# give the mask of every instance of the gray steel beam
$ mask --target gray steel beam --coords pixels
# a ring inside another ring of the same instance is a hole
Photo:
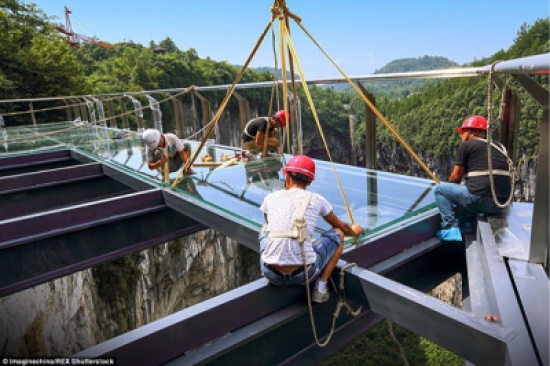
[[[440,220],[439,212],[436,208],[407,219],[401,220],[398,225],[404,228],[403,230],[390,229],[384,230],[376,234],[370,234],[371,238],[355,246],[352,250],[348,250],[342,255],[342,259],[356,263],[359,267],[367,268],[381,261],[385,260],[417,243],[419,243],[434,237],[438,229]]]
[[[97,163],[86,164],[61,168],[42,170],[41,171],[9,176],[5,177],[0,177],[0,195],[33,189],[37,189],[56,185],[73,183],[103,176],[101,164]]]
[[[548,278],[541,265],[510,259],[508,262],[509,271],[515,287],[522,311],[525,317],[525,321],[529,329],[531,337],[539,356],[542,365],[548,366],[550,362],[549,346],[550,346],[549,325],[548,321],[540,321],[548,318],[550,306],[550,291]]]
[[[117,357],[118,365],[158,365],[199,347],[205,343],[220,337],[246,324],[268,315],[284,307],[291,305],[304,295],[300,289],[281,289],[268,285],[266,280],[262,279],[193,306],[100,344],[78,353],[73,357]]]
[[[4,220],[15,217],[34,214],[38,212],[47,211],[107,198],[132,193],[134,190],[104,175],[96,177],[90,177],[86,180],[82,180],[75,184],[66,183],[64,184],[52,184],[22,191],[13,192],[0,195],[0,204],[2,208],[0,211],[0,220]],[[32,202],[32,204],[26,204],[26,202]]]
[[[303,289],[278,288],[268,285],[264,279],[254,283],[219,296],[154,323],[145,326],[79,353],[74,357],[117,357],[119,364],[157,364],[173,360],[172,364],[230,364],[235,361],[241,364],[305,363],[312,364],[326,357],[366,331],[382,318],[368,310],[355,319],[343,313],[337,323],[338,327],[331,343],[325,348],[319,350],[313,341]],[[439,283],[458,270],[453,263],[455,256],[443,255],[450,248],[441,245],[438,241],[431,240],[418,249],[403,253],[398,261],[390,259],[386,265],[379,264],[378,270],[398,271],[404,266],[412,265],[415,274],[406,277],[410,285],[423,286],[429,282],[421,280],[431,274],[434,265],[448,268],[449,272],[438,278]],[[314,305],[317,326],[320,336],[326,335],[329,330],[336,301],[335,296],[327,305]],[[351,288],[346,286],[346,295],[353,303],[358,299],[364,299],[362,287]],[[442,332],[455,333],[449,326]],[[369,305],[363,301],[362,305],[365,309]],[[293,337],[287,336],[291,328]],[[433,252],[433,256],[423,255]]]
[[[157,211],[165,206],[159,190],[151,190],[97,201],[39,213],[7,219],[0,222],[0,250],[25,243],[78,230],[83,227],[93,226],[124,219],[128,217]]]
[[[507,354],[507,346],[517,334],[516,330],[482,322],[470,314],[406,286],[395,282],[362,268],[352,267],[346,271],[346,294],[360,294],[359,287],[363,290],[361,295],[362,299],[354,298],[357,302],[365,305],[370,310],[395,322],[417,334],[447,349],[465,359],[479,365],[504,365]]]
[[[509,352],[509,358],[508,362],[512,365],[537,365],[540,361],[537,350],[530,337],[530,331],[527,326],[521,308],[521,302],[518,298],[506,264],[504,258],[500,256],[496,242],[490,225],[485,220],[478,220],[478,237],[481,244],[479,248],[482,250],[484,255],[480,257],[484,268],[485,286],[477,291],[485,291],[489,299],[489,310],[494,311],[490,314],[500,317],[498,323],[511,329],[515,329],[517,335],[508,342]]]
[[[211,205],[206,208],[205,202],[189,195],[178,193],[166,188],[163,192],[166,205],[176,211],[194,218],[198,222],[217,231],[235,240],[253,250],[259,252],[258,236],[259,228],[256,224],[247,221],[227,211],[222,210]]]
[[[101,201],[8,220],[0,221],[0,296],[4,296],[53,279],[118,258],[136,251],[185,236],[204,229],[205,227],[186,216],[177,213],[165,207],[161,191],[154,190]]]
[[[11,170],[20,170],[24,168],[30,169],[34,167],[34,170],[39,170],[37,167],[49,164],[63,163],[67,163],[73,160],[71,157],[69,150],[57,150],[59,151],[36,153],[31,153],[23,155],[4,157],[0,157],[0,175],[4,176],[12,174]]]
[[[543,114],[540,126],[539,157],[536,181],[536,195],[533,216],[533,221],[531,237],[530,262],[535,263],[543,264],[547,274],[550,278],[550,227],[547,222],[550,216],[550,152],[549,148],[550,140],[550,123],[549,119],[550,99],[550,92],[531,79],[523,75],[512,75],[539,104],[543,109]]]

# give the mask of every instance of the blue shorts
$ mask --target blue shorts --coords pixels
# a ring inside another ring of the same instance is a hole
[[[320,273],[335,253],[340,243],[340,236],[336,230],[327,230],[311,244],[316,255],[316,261],[312,264],[308,271],[308,278],[310,283],[318,278]],[[269,267],[260,259],[261,273],[272,283],[279,286],[288,286],[305,285],[306,282],[303,263],[297,270],[290,273],[282,273]],[[267,231],[261,230],[259,235],[260,247],[260,257],[263,252],[267,243]]]

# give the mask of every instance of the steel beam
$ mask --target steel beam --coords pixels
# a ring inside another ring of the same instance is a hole
[[[437,335],[436,343],[445,345],[452,350],[458,348],[462,357],[489,365],[502,365],[506,352],[506,343],[515,333],[511,330],[488,324],[481,323],[471,315],[415,290],[360,268],[352,268],[346,272],[346,294],[353,307],[360,303],[365,311],[356,319],[344,313],[337,325],[337,330],[328,348],[320,349],[312,342],[311,327],[302,289],[277,288],[269,285],[263,279],[194,306],[79,353],[73,357],[116,357],[120,365],[168,363],[172,365],[183,364],[284,364],[314,364],[327,356],[367,330],[381,318],[375,314],[366,310],[375,308],[389,318],[425,336]],[[325,305],[314,305],[314,314],[317,324],[317,330],[321,338],[329,331],[336,298]],[[429,272],[431,259],[422,268]],[[423,256],[414,255],[418,260]]]
[[[230,212],[218,208],[213,205],[206,206],[204,201],[188,195],[179,193],[166,189],[162,191],[167,206],[174,210],[191,217],[202,224],[235,240],[253,250],[259,252],[258,234],[259,228],[256,224],[246,221]]]
[[[0,250],[32,241],[79,230],[83,227],[93,226],[124,219],[128,217],[158,211],[164,207],[162,196],[158,190],[155,190],[126,195],[68,207],[0,221]]]
[[[30,215],[44,211],[52,210],[77,204],[81,204],[107,198],[131,193],[136,191],[104,175],[95,177],[90,177],[86,180],[81,180],[76,184],[65,183],[63,184],[55,184],[55,182],[31,189],[13,192],[0,195],[0,204],[3,208],[0,212],[0,220],[4,220],[20,216]],[[25,203],[32,202],[32,204]]]
[[[538,84],[530,78],[523,75],[512,75],[537,102],[542,107],[543,111],[542,119],[540,125],[539,156],[536,183],[536,196],[534,205],[533,221],[531,237],[530,262],[542,264],[545,268],[547,274],[550,278],[550,228],[548,224],[548,219],[550,216],[550,152],[549,148],[550,140],[550,92]]]
[[[483,270],[484,283],[476,291],[483,291],[489,299],[487,309],[492,312],[488,314],[499,316],[498,323],[515,330],[517,335],[508,342],[509,354],[509,365],[538,365],[541,357],[537,357],[538,352],[530,337],[530,329],[526,326],[521,307],[521,300],[517,296],[515,286],[511,278],[504,258],[500,256],[496,242],[490,225],[485,220],[478,220],[478,236],[480,243],[478,256]],[[476,303],[472,302],[472,308],[474,312]],[[480,312],[479,310],[476,318],[480,319]],[[473,282],[471,287],[475,290]]]
[[[160,190],[154,190],[101,201],[8,220],[0,221],[0,297],[53,279],[118,258],[136,251],[141,250],[203,230],[204,226],[186,216],[174,212],[165,207]]]
[[[72,159],[70,154],[70,150],[58,150],[58,151],[35,153],[27,153],[23,155],[4,157],[0,157],[0,176],[12,175],[23,169],[27,169],[26,171],[34,167],[34,170],[41,170],[37,168],[48,164],[71,163]]]
[[[403,229],[397,230],[391,227],[378,233],[370,235],[370,238],[344,253],[342,259],[356,263],[359,267],[367,268],[396,254],[416,244],[434,237],[439,225],[439,212],[436,208],[408,219],[401,220],[397,225]]]
[[[479,365],[504,365],[507,354],[507,345],[517,334],[516,330],[478,321],[476,317],[404,285],[395,282],[362,268],[353,267],[347,270],[346,283],[349,288],[346,293],[360,294],[359,287],[363,289],[362,299],[354,299],[376,313],[447,349],[465,359]]]
[[[0,195],[41,188],[63,184],[73,183],[85,180],[96,178],[103,176],[102,168],[100,163],[85,164],[61,168],[43,170],[36,172],[26,173],[4,177],[0,177]]]

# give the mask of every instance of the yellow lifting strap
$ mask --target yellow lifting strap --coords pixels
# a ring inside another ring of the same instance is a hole
[[[333,170],[342,196],[348,215],[352,224],[355,224],[354,218],[350,208],[340,180],[335,167],[329,148],[314,105],[306,80],[297,55],[292,41],[289,33],[284,22],[280,22],[281,27],[283,28],[283,32],[287,42],[289,50],[295,62],[306,97],[310,106],[321,137],[325,147],[328,156],[330,161],[331,161]]]
[[[214,117],[209,123],[204,135],[197,149],[190,160],[189,158],[184,165],[179,171],[178,174],[171,187],[173,190],[183,178],[184,173],[188,167],[192,166],[195,161],[202,150],[207,140],[210,136],[221,116],[237,85],[257,51],[273,22],[273,18],[272,18],[260,36],[253,50],[242,67],[239,73],[232,84],[223,100]]]
[[[414,152],[410,147],[400,136],[391,125],[379,111],[372,103],[353,82],[325,51],[304,27],[300,22],[296,22],[300,27],[312,41],[337,69],[364,101],[375,114],[384,124],[388,129],[401,144],[405,149],[431,178],[438,183],[440,183],[440,181],[421,160]]]

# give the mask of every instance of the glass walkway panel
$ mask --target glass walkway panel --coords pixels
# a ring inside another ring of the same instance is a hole
[[[435,184],[432,180],[418,178],[339,164],[316,160],[316,178],[308,190],[321,194],[332,204],[336,215],[344,221],[351,223],[337,180],[338,176],[355,222],[366,228],[370,232],[374,232],[420,212],[435,207],[432,190]],[[30,126],[12,127],[4,131],[4,148],[0,150],[0,157],[18,153],[44,151],[50,149],[63,149],[70,148],[101,162],[114,165],[129,174],[159,187],[168,186],[163,183],[160,172],[148,168],[145,147],[138,134],[131,131],[111,129],[84,124],[79,126],[69,122],[63,122]],[[176,192],[189,196],[200,204],[213,207],[247,222],[258,228],[265,223],[259,208],[265,196],[270,192],[284,188],[284,177],[282,170],[291,155],[252,160],[244,159],[235,164],[224,167],[213,167],[193,166],[194,174],[186,177],[174,188]],[[200,162],[203,155],[209,154],[215,162],[221,163],[221,157],[228,154],[232,157],[241,155],[240,149],[217,145],[206,145],[195,161]],[[315,236],[329,228],[326,221],[319,219]],[[197,141],[190,141],[194,154],[199,145]],[[178,171],[170,174],[171,182],[178,176]]]

